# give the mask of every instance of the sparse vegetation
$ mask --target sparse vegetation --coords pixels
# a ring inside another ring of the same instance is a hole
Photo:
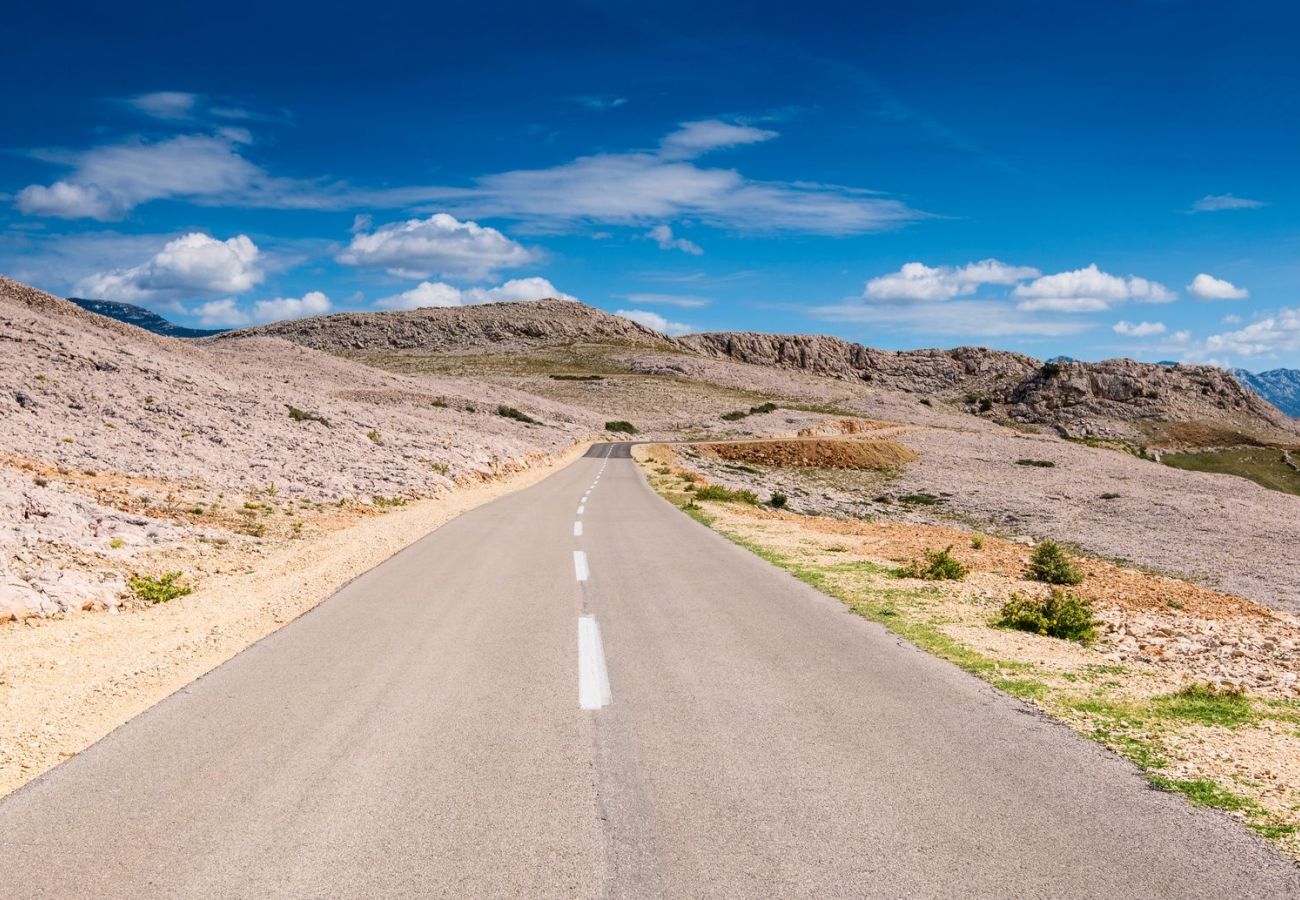
[[[1108,501],[1120,498],[1121,495],[1119,493],[1111,492],[1106,492],[1101,494],[1099,499]]]
[[[781,509],[786,507],[788,502],[788,498],[786,494],[778,492],[773,492],[769,500],[769,505],[777,509]]]
[[[924,561],[914,560],[904,574],[910,577],[931,580],[963,580],[970,570],[951,554],[952,545],[940,550],[924,549]]]
[[[985,539],[983,535],[977,534],[971,537],[971,547],[975,550],[980,550],[983,548]]]
[[[1233,475],[1251,480],[1264,487],[1285,493],[1300,495],[1300,472],[1288,464],[1286,452],[1278,449],[1265,447],[1236,447],[1197,453],[1169,453],[1162,456],[1161,461],[1172,467],[1193,471]]]
[[[120,549],[125,545],[125,541],[121,538],[114,538],[109,541],[109,549]]]
[[[911,505],[931,506],[936,505],[941,502],[940,498],[932,494],[921,492],[899,496],[898,502]],[[889,502],[889,498],[885,498],[883,502]]]
[[[744,489],[733,490],[721,485],[707,485],[696,489],[696,498],[700,500],[730,502],[740,502],[755,505],[759,504],[758,496],[752,491]]]
[[[398,507],[406,505],[406,498],[400,496],[386,497],[379,495],[372,496],[372,503],[375,507],[382,508]]]
[[[499,405],[496,410],[497,415],[526,424],[541,424],[539,421],[517,409],[506,405]]]
[[[1153,708],[1163,716],[1194,722],[1205,725],[1235,728],[1253,719],[1252,702],[1241,689],[1229,686],[1221,687],[1208,683],[1194,683],[1185,686],[1177,692],[1152,699]]]
[[[593,374],[582,375],[574,374],[553,374],[549,376],[552,380],[563,381],[570,381],[585,382],[600,381],[604,380],[604,376]]]
[[[371,429],[366,432],[366,436],[371,442],[378,444],[383,442],[380,434],[377,430]]]
[[[324,417],[316,413],[302,410],[290,404],[286,404],[288,415],[294,422],[317,422],[327,427],[331,427],[330,422]]]
[[[1053,540],[1045,540],[1037,544],[1032,554],[1030,563],[1024,575],[1028,579],[1055,585],[1076,585],[1084,581],[1084,574],[1066,550]]]
[[[1016,461],[1017,465],[1023,466],[1045,468],[1052,468],[1056,466],[1055,461],[1037,459],[1021,458]]]
[[[193,588],[181,581],[183,574],[178,571],[172,571],[157,577],[133,575],[128,579],[128,588],[137,599],[152,604],[163,603],[192,593]]]
[[[614,421],[607,421],[604,426],[607,431],[615,433],[638,434],[638,429],[628,421],[622,420],[616,420]]]
[[[747,417],[750,413],[743,411],[733,411],[721,415],[720,418],[724,421],[738,421]]]
[[[1014,593],[1003,606],[995,623],[999,627],[1011,628],[1036,634],[1087,644],[1095,639],[1100,624],[1088,602],[1062,590],[1052,589],[1046,599],[1037,600]]]

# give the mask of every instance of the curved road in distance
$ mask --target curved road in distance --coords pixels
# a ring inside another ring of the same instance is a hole
[[[0,802],[0,898],[108,897],[744,896],[1300,897],[1300,868],[1230,819],[1151,788],[1133,766],[936,658],[926,655],[684,516],[648,489],[624,445],[599,444],[581,460],[527,490],[498,499],[445,525],[338,592],[334,597]]]

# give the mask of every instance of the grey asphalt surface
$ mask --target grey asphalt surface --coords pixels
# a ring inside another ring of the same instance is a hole
[[[1300,897],[1300,868],[1230,819],[1150,788],[1132,766],[943,662],[925,655],[682,515],[651,492],[621,446],[597,445],[592,454],[526,491],[499,499],[440,528],[305,615],[0,803],[0,897],[127,897],[702,896]],[[601,631],[613,701],[600,710],[579,709],[577,616],[594,615]],[[591,577],[576,581],[573,550],[586,552]],[[581,517],[575,511],[599,473]]]

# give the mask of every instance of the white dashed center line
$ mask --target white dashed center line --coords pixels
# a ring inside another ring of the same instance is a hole
[[[575,574],[577,581],[584,582],[588,580],[589,572],[587,557],[584,551],[578,550],[573,552],[575,570]]]
[[[582,515],[585,510],[585,505],[579,505],[577,509],[577,515]]]
[[[599,629],[593,616],[580,616],[578,620],[579,664],[579,698],[580,708],[587,710],[597,710],[611,703],[612,696]]]
[[[573,536],[578,537],[582,536],[583,530],[583,526],[582,522],[575,522],[573,528]]]

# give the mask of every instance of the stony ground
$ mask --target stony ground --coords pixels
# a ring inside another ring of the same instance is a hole
[[[974,533],[969,529],[901,520],[844,518],[810,513],[811,496],[803,496],[804,513],[742,503],[699,500],[695,497],[722,463],[703,454],[662,448],[642,453],[650,482],[675,503],[690,504],[693,515],[930,651],[947,658],[1134,759],[1161,786],[1184,793],[1194,802],[1219,806],[1300,856],[1300,618],[1202,585],[1093,558],[1078,559],[1086,578],[1073,592],[1092,604],[1101,626],[1098,638],[1091,646],[993,626],[1010,595],[1043,596],[1049,588],[1024,577],[1031,549],[1023,542]],[[970,572],[960,581],[926,581],[907,575],[910,563],[946,546]],[[735,484],[735,470],[722,469]]]

